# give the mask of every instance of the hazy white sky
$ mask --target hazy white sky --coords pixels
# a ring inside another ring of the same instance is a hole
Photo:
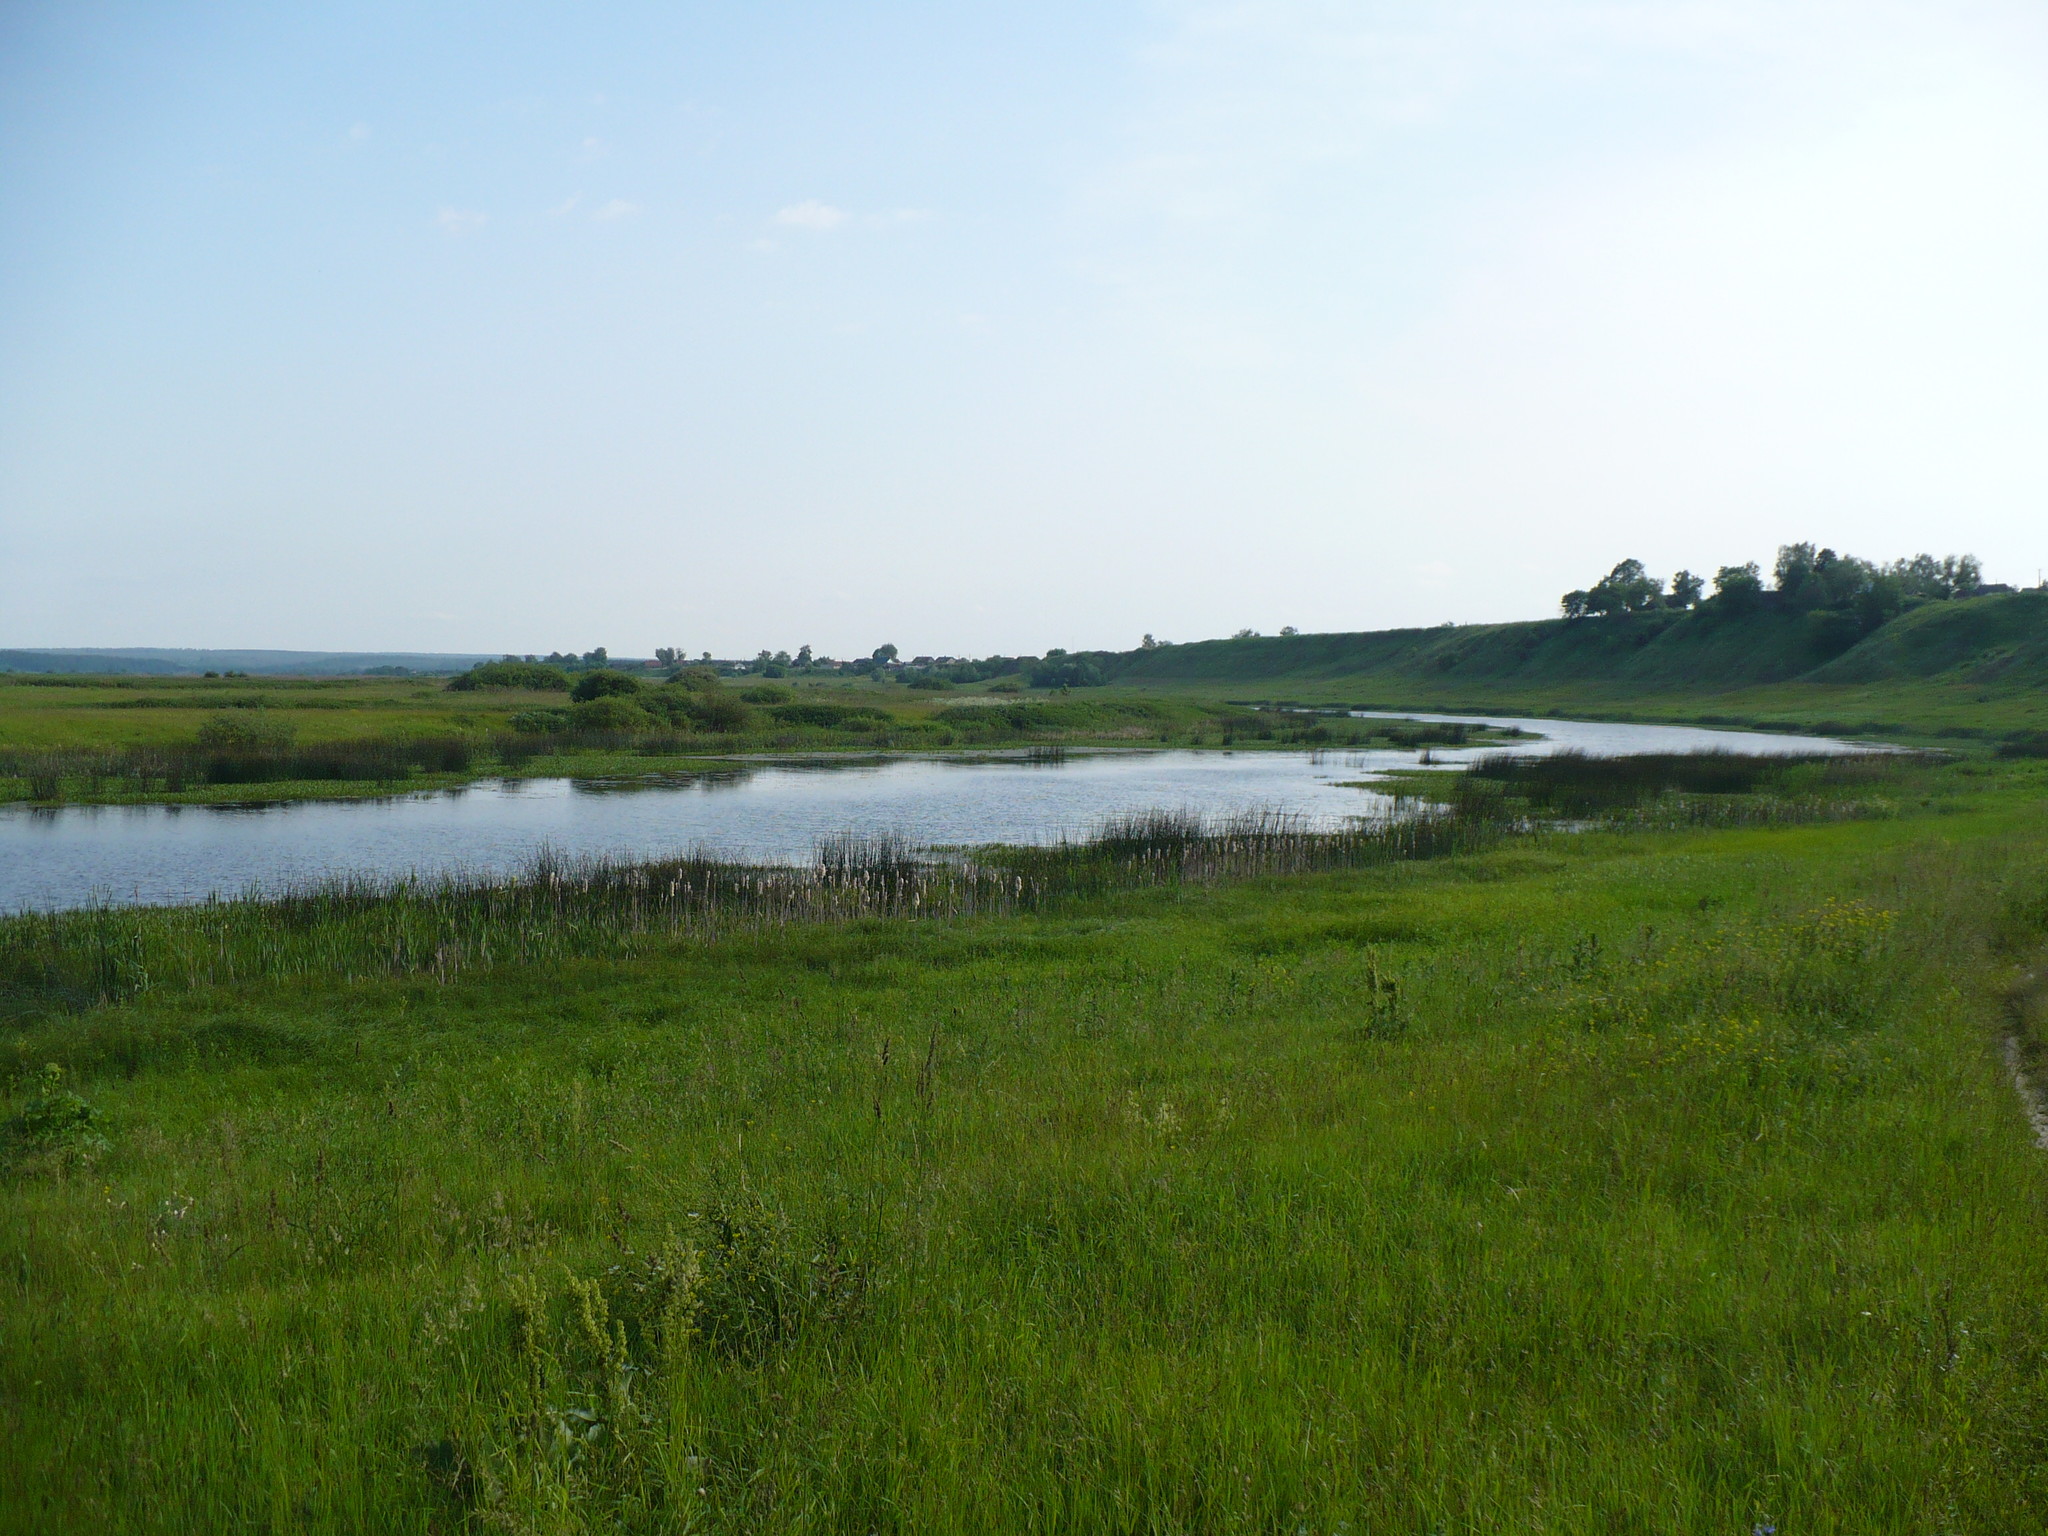
[[[1335,629],[1538,616],[1623,556],[1708,571],[1804,537],[1871,556],[1975,551],[1993,579],[2033,581],[2048,545],[2048,9],[2035,0],[1437,0],[1431,3],[677,5],[10,3],[0,6],[0,642],[493,650],[814,647],[988,653],[1278,628]]]

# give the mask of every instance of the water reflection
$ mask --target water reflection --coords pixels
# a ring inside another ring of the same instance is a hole
[[[1324,749],[1316,751],[1135,751],[733,760],[700,770],[568,779],[491,781],[370,801],[301,801],[212,806],[74,807],[0,811],[0,909],[70,907],[92,900],[173,904],[347,872],[392,877],[413,871],[515,871],[545,847],[569,856],[652,857],[692,850],[755,862],[808,863],[820,842],[840,832],[890,832],[930,845],[1045,842],[1084,832],[1111,815],[1162,807],[1217,816],[1276,810],[1324,827],[1387,808],[1388,799],[1355,782],[1418,760],[1415,751]],[[1582,750],[1599,755],[1718,748],[1775,752],[1843,750],[1841,744],[1816,738],[1706,731],[1699,728],[1456,716],[1398,716],[1518,726],[1541,737],[1515,743],[1516,751]],[[1450,768],[1491,747],[1430,748],[1435,762]]]

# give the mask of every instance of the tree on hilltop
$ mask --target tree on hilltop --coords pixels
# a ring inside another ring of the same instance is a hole
[[[1716,607],[1732,611],[1739,611],[1757,606],[1764,590],[1759,567],[1754,561],[1738,566],[1722,566],[1715,572],[1713,601]]]
[[[1566,593],[1560,602],[1566,617],[1572,618],[1641,612],[1658,607],[1663,597],[1663,579],[1647,576],[1641,560],[1627,559],[1620,562],[1604,577],[1590,588]]]

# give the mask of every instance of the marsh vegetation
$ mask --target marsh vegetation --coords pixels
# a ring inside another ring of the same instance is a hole
[[[113,689],[105,679],[34,679],[12,691],[0,682],[0,744],[0,787],[0,802],[65,803],[336,797],[446,784],[486,776],[645,771],[734,753],[933,750],[1056,745],[1356,748],[1466,743],[1467,727],[1311,716],[1210,701],[1108,695],[939,698],[890,686],[802,687],[755,681],[736,686],[705,668],[680,668],[674,681],[653,683],[601,666],[546,682],[528,663],[501,663],[454,680],[458,685],[500,669],[505,680],[391,698],[397,686],[357,682],[295,688],[270,678],[244,696],[225,699],[169,679],[138,689]],[[136,715],[113,714],[138,702],[152,706],[144,739],[134,739]],[[200,718],[184,722],[156,708],[193,710]],[[375,734],[344,734],[354,715]]]

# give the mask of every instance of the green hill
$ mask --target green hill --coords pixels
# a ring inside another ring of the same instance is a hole
[[[1904,613],[1843,655],[1808,674],[1819,683],[1861,683],[1892,679],[1949,677],[1965,684],[2038,687],[2048,684],[2048,593],[2039,590],[1928,605]]]
[[[2032,591],[1930,603],[1911,609],[1847,648],[1809,616],[1768,604],[1741,614],[1708,608],[1515,623],[1206,641],[1094,657],[1110,683],[1401,706],[1629,707],[1626,712],[1710,718],[1709,709],[1792,723],[1970,733],[2044,723],[2048,708],[2048,592]],[[1817,722],[1816,710],[1838,718]]]

